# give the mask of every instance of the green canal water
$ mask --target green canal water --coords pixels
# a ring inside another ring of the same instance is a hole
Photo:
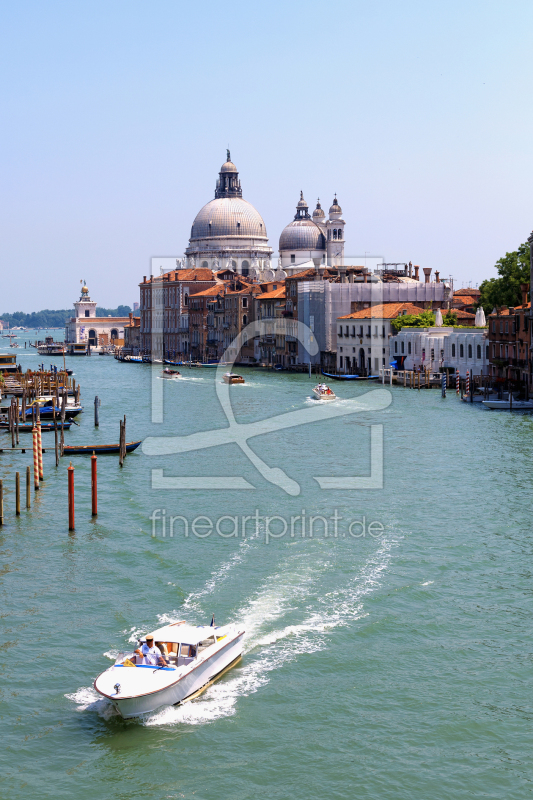
[[[456,395],[391,387],[391,404],[382,411],[357,413],[257,436],[248,443],[269,466],[281,468],[302,487],[295,497],[266,481],[235,443],[178,455],[150,456],[137,449],[119,469],[117,457],[99,457],[99,516],[91,520],[89,459],[75,457],[76,531],[67,531],[67,459],[54,468],[53,446],[44,456],[45,483],[18,520],[13,514],[15,472],[32,463],[30,454],[0,454],[0,474],[7,489],[5,526],[1,529],[1,798],[191,798],[205,800],[260,798],[414,800],[468,797],[530,798],[533,774],[531,473],[533,421],[528,414],[498,414],[458,402]],[[92,690],[93,679],[139,634],[170,620],[208,623],[214,612],[218,623],[242,621],[247,631],[243,661],[195,701],[155,712],[143,721],[124,721]],[[207,370],[183,370],[183,380],[164,381],[164,422],[152,423],[152,368],[96,356],[68,359],[82,388],[85,413],[65,436],[67,443],[118,442],[119,418],[126,413],[128,440],[220,429],[228,424],[215,390],[215,374]],[[247,384],[230,388],[236,420],[247,423],[312,406],[308,376],[242,370]],[[321,489],[314,477],[370,474],[370,425],[383,424],[384,476],[383,489]],[[166,476],[243,477],[254,488],[209,490],[153,489],[152,469]],[[282,537],[284,521],[303,512],[327,518],[303,537],[298,523]],[[178,519],[169,537],[169,517],[181,516],[190,525],[201,515],[220,530],[196,536]],[[340,404],[377,387],[336,383]],[[35,367],[42,357],[19,350],[22,367]],[[93,396],[101,396],[100,429],[93,428]],[[166,538],[149,516],[166,517]],[[336,537],[331,516],[339,517]]]

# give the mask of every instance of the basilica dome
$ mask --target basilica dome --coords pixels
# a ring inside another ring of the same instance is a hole
[[[241,197],[220,197],[207,203],[198,213],[192,225],[191,234],[191,242],[197,239],[209,239],[216,236],[244,236],[256,239],[267,239],[267,234],[265,224],[261,215],[249,202]]]
[[[293,221],[286,226],[281,234],[279,242],[279,251],[298,250],[312,251],[325,250],[326,246],[325,237],[318,225],[313,221],[308,212],[308,206],[301,191],[299,200],[296,207],[296,214]]]

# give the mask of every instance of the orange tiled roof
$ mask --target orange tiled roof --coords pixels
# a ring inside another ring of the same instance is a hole
[[[285,286],[277,289],[270,292],[264,293],[258,296],[258,300],[271,299],[283,299],[286,297]]]
[[[224,292],[227,287],[227,284],[218,284],[202,291],[190,294],[190,298],[196,298],[206,296],[206,297],[215,296],[225,293]]]
[[[481,294],[479,289],[469,288],[464,288],[453,292],[453,296],[473,296],[477,297]]]
[[[196,268],[190,269],[174,270],[159,276],[153,276],[147,279],[146,283],[156,282],[189,281],[214,281],[214,276],[212,270],[208,268]]]
[[[388,303],[380,304],[339,317],[337,319],[366,319],[370,318],[387,319],[394,319],[404,312],[408,315],[419,315],[425,310],[409,302],[398,303]]]
[[[302,279],[306,277],[311,277],[316,275],[316,272],[314,268],[309,268],[307,269],[289,276],[287,276],[287,279],[291,279],[295,278]]]
[[[457,302],[466,305],[472,305],[478,301],[478,298],[473,296],[468,295],[464,295],[458,296],[454,295],[453,302]]]

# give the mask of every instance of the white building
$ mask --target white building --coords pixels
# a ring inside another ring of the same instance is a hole
[[[417,328],[404,328],[389,340],[390,361],[396,361],[398,369],[412,370],[420,367],[438,372],[440,368],[457,370],[463,378],[469,369],[474,375],[489,374],[489,348],[486,328],[477,328],[465,329],[449,327]]]
[[[340,266],[344,264],[344,229],[345,223],[342,217],[342,209],[338,204],[336,196],[329,210],[329,217],[327,221],[319,200],[311,218],[309,214],[308,206],[301,191],[293,221],[286,226],[281,234],[279,242],[279,252],[281,263],[281,268],[288,274],[301,271],[305,262],[312,260],[315,267],[319,269],[328,266]]]
[[[423,309],[411,303],[388,303],[375,305],[349,314],[337,317],[337,337],[336,370],[337,374],[377,375],[381,367],[388,366],[389,348],[389,339],[394,332],[391,326],[391,321],[401,315],[419,315]]]
[[[260,214],[250,203],[243,199],[241,185],[237,168],[230,160],[230,153],[228,149],[226,162],[222,165],[216,185],[215,198],[207,203],[197,214],[192,226],[189,244],[185,252],[187,268],[209,268],[216,272],[221,269],[229,268],[244,276],[251,275],[270,269],[272,249],[268,244],[266,226]]]
[[[96,317],[96,311],[97,303],[89,298],[89,288],[85,284],[82,286],[80,299],[74,303],[75,316],[67,321],[65,329],[65,343],[86,343],[93,347],[111,344],[116,340],[124,340],[124,325],[129,323],[129,317]]]

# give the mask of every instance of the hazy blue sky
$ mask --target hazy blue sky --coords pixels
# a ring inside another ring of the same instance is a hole
[[[195,214],[211,197],[228,142],[242,181],[243,194],[262,214],[275,251],[281,230],[292,218],[300,188],[311,205],[319,195],[327,211],[336,190],[346,223],[347,254],[380,253],[389,261],[410,261],[455,276],[456,286],[494,275],[494,260],[526,239],[533,226],[532,159],[532,52],[533,4],[530,0],[445,0],[379,0],[323,2],[149,2],[5,2],[0,4],[1,123],[0,312],[69,307],[78,294],[80,278],[86,278],[93,299],[106,306],[134,302],[151,256],[183,253]]]

